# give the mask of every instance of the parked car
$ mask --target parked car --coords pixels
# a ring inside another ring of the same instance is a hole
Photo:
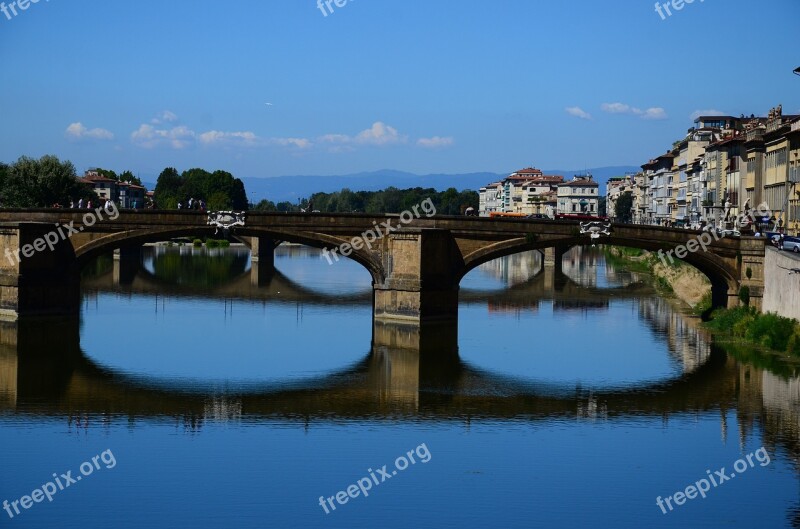
[[[793,237],[784,237],[781,249],[787,251],[792,251],[795,253],[800,253],[800,239]]]
[[[723,230],[718,230],[718,233],[723,237],[741,237],[741,233],[737,230],[733,229],[727,229]]]
[[[781,249],[787,251],[792,251],[795,253],[800,253],[800,242],[796,241],[784,241],[782,246]]]

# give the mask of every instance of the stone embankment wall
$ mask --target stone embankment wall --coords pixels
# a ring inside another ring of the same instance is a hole
[[[790,273],[792,268],[800,270],[800,256],[787,252],[782,252],[767,246],[765,262],[765,285],[762,312],[773,312],[785,317],[800,320],[800,273]]]

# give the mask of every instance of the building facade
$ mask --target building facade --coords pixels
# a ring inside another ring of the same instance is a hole
[[[599,184],[594,180],[590,174],[586,176],[576,176],[570,181],[558,185],[557,204],[557,214],[580,214],[597,216],[599,212]]]

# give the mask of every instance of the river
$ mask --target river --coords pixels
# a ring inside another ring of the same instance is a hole
[[[575,249],[565,256],[562,273],[543,266],[538,252],[519,254],[484,264],[462,280],[458,324],[423,329],[372,323],[370,275],[355,262],[344,260],[328,265],[316,249],[283,245],[276,250],[276,272],[259,271],[244,247],[214,250],[161,246],[143,248],[142,259],[132,264],[103,257],[84,272],[80,318],[28,320],[0,325],[0,441],[4,450],[0,495],[4,527],[236,528],[293,527],[800,527],[800,376],[790,365],[722,347],[697,324],[651,290],[645,277],[612,268],[599,249]]]

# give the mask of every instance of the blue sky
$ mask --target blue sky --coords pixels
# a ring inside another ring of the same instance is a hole
[[[494,2],[442,0],[351,0],[324,16],[314,0],[155,1],[41,0],[9,19],[0,12],[0,160],[10,162],[22,155],[54,154],[73,161],[79,171],[95,166],[132,171],[150,179],[165,167],[226,169],[243,178],[292,174],[341,174],[389,168],[419,173],[506,172],[526,166],[571,169],[612,165],[638,165],[666,149],[690,127],[694,111],[764,114],[781,102],[785,113],[800,113],[800,78],[790,72],[800,64],[797,29],[800,7],[798,0],[697,0],[662,20],[650,0],[578,1],[499,0]]]

